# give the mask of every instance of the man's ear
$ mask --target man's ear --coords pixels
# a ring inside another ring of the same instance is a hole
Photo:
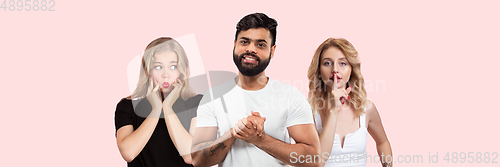
[[[275,47],[276,49],[276,44],[272,46],[271,49],[271,59],[274,57]]]

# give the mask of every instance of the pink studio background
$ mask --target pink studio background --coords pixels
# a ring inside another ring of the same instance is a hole
[[[0,45],[2,85],[0,89],[2,93],[2,134],[0,145],[2,166],[32,166],[46,164],[53,166],[126,166],[116,147],[114,124],[114,112],[117,101],[129,94],[127,71],[127,65],[135,56],[139,55],[150,41],[160,36],[179,37],[194,33],[205,71],[237,71],[231,58],[236,22],[246,14],[258,11],[263,12],[279,21],[276,53],[267,71],[267,75],[281,81],[290,83],[307,95],[306,72],[316,47],[328,37],[342,37],[351,41],[360,53],[364,78],[373,86],[368,88],[368,98],[375,102],[392,145],[394,156],[422,155],[423,163],[396,163],[395,166],[498,166],[490,163],[447,163],[444,159],[445,154],[455,152],[500,152],[498,125],[498,98],[500,81],[497,77],[499,57],[500,31],[498,1],[475,1],[467,2],[445,1],[421,1],[409,2],[391,1],[323,2],[307,1],[303,3],[258,1],[226,2],[206,1],[202,2],[132,1],[70,1],[56,0],[55,12],[0,10]],[[374,141],[369,137],[367,153],[374,156],[376,152]],[[428,155],[439,154],[439,163],[429,163]],[[381,166],[373,162],[367,166]]]

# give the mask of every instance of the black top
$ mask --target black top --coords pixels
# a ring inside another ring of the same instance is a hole
[[[166,126],[163,112],[162,111],[161,116],[153,133],[148,142],[143,149],[132,162],[128,162],[128,167],[155,167],[176,166],[174,167],[183,166],[191,166],[193,165],[186,164],[175,147],[170,137]],[[134,130],[138,128],[149,114],[151,112],[152,108],[147,99],[130,100],[123,98],[117,105],[115,113],[115,123],[116,131],[123,126],[128,125],[132,125]],[[173,109],[185,129],[189,132],[190,125],[192,117],[196,117],[197,108],[203,95],[199,95],[189,98],[185,101],[179,97],[173,105]]]

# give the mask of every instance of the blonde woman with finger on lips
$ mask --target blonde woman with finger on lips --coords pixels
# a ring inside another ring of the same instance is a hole
[[[162,37],[152,41],[146,48],[143,57],[139,77],[139,81],[136,90],[129,96],[121,100],[117,105],[115,115],[116,139],[119,151],[129,167],[168,166],[191,166],[190,148],[196,122],[196,109],[203,95],[195,95],[189,85],[189,63],[185,52],[179,43],[171,37]]]
[[[381,121],[380,116],[373,102],[367,99],[366,91],[364,87],[364,80],[360,68],[360,62],[358,58],[358,54],[353,45],[345,39],[341,39],[329,38],[318,47],[312,60],[308,70],[309,88],[309,95],[308,99],[313,111],[314,118],[320,138],[322,163],[325,166],[349,166],[362,167],[366,166],[367,155],[366,151],[367,134],[369,133],[375,141],[382,166],[387,167],[392,166],[392,150]]]

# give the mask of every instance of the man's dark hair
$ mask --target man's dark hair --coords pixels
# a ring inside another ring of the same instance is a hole
[[[272,40],[271,42],[271,46],[274,46],[276,41],[276,37],[277,31],[276,29],[278,24],[276,20],[267,16],[266,14],[262,13],[253,13],[248,15],[247,15],[240,20],[237,25],[236,28],[235,40],[237,39],[238,35],[241,31],[245,31],[249,29],[258,28],[264,28],[270,32]]]

